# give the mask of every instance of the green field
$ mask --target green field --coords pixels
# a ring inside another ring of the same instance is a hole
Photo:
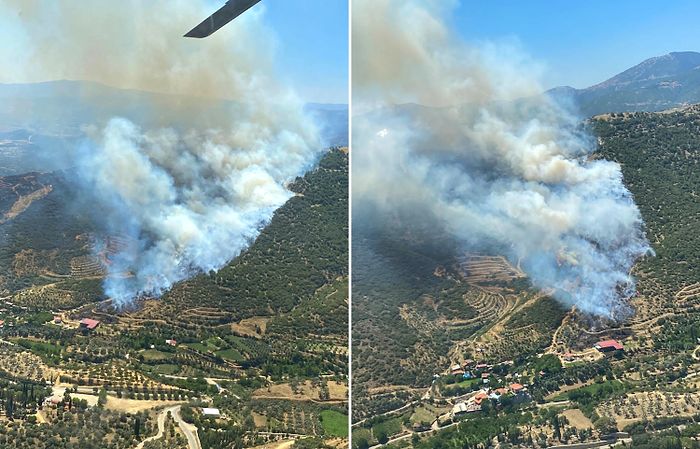
[[[170,375],[178,373],[180,370],[179,366],[171,364],[161,364],[153,366],[153,371],[159,374]]]
[[[431,423],[435,419],[437,415],[435,411],[424,407],[417,407],[414,411],[410,419],[411,423]]]
[[[219,357],[236,362],[241,361],[245,359],[243,355],[237,349],[233,348],[228,348],[230,349],[226,349],[215,352]]]
[[[348,416],[334,410],[323,410],[320,415],[325,434],[344,438],[348,438]]]
[[[170,358],[170,354],[153,349],[142,351],[142,355],[145,361],[153,361],[164,360]]]
[[[205,353],[209,351],[209,348],[205,345],[201,343],[187,343],[185,346],[200,352]]]
[[[378,442],[383,443],[382,439],[383,440],[388,438],[401,432],[403,428],[402,423],[402,417],[397,417],[382,422],[377,424],[372,427],[372,433],[374,437]]]

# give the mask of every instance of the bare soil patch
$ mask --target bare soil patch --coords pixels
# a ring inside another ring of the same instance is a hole
[[[562,411],[562,415],[566,417],[570,425],[580,430],[593,427],[593,425],[589,418],[588,418],[582,413],[580,409],[570,409],[563,412]]]
[[[232,323],[231,326],[232,331],[243,336],[255,338],[260,338],[265,334],[267,325],[270,320],[270,317],[257,316],[241,320],[239,323]]]

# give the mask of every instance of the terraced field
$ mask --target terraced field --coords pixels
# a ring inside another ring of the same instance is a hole
[[[83,255],[71,259],[70,264],[72,277],[80,278],[91,277],[101,277],[105,275],[106,271],[101,260],[95,256],[89,255]]]
[[[458,263],[458,271],[469,283],[478,284],[506,283],[526,276],[521,270],[512,266],[503,256],[493,256],[473,254],[467,254],[465,258]]]
[[[141,390],[167,394],[184,392],[182,389],[163,384],[152,379],[132,369],[116,364],[108,364],[106,365],[94,365],[76,370],[61,370],[60,381],[65,384],[94,387],[99,388],[104,387],[110,390],[136,391]]]

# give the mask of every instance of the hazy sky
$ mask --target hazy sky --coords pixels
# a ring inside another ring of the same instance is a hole
[[[259,12],[263,12],[263,23],[273,31],[276,40],[278,72],[297,91],[305,102],[319,102],[348,103],[348,0],[264,0],[254,7]],[[23,51],[31,37],[22,32],[21,16],[3,21],[0,27],[0,41],[3,45],[2,52],[7,62],[24,60],[31,65]],[[46,79],[22,79],[21,72],[10,70],[0,74],[0,82],[14,82],[49,81]],[[232,22],[217,32],[222,40],[237,24]],[[211,13],[224,4],[226,0],[207,0],[211,5]],[[193,27],[206,17],[191,17]],[[212,61],[212,70],[217,70],[216,61]],[[172,39],[186,39],[178,35]]]
[[[543,82],[546,88],[563,85],[581,88],[598,83],[650,57],[662,55],[674,51],[700,51],[700,33],[698,26],[700,15],[700,2],[693,0],[578,0],[500,0],[490,1],[462,0],[452,19],[454,25],[468,41],[516,39],[530,56],[546,66]]]

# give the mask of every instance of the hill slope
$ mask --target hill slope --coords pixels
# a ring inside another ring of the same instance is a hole
[[[673,52],[666,55],[651,58],[603,82],[584,89],[575,89],[568,87],[562,87],[550,90],[549,94],[573,98],[578,105],[583,115],[590,116],[608,112],[643,111],[659,111],[674,107],[700,102],[700,52]]]
[[[139,310],[115,310],[102,300],[100,266],[90,259],[92,226],[89,214],[79,214],[65,206],[71,191],[68,172],[0,177],[0,218],[18,212],[1,224],[0,272],[5,302],[0,310],[0,392],[4,398],[0,410],[15,421],[0,421],[0,435],[6,435],[21,421],[22,432],[41,437],[30,444],[38,448],[75,444],[81,447],[130,448],[155,430],[156,408],[181,405],[183,418],[196,425],[203,448],[227,447],[236,439],[236,447],[256,447],[265,443],[265,432],[305,435],[316,445],[347,436],[339,424],[347,421],[348,264],[348,157],[346,149],[334,148],[324,155],[317,168],[294,181],[290,187],[297,195],[276,211],[270,223],[243,254],[217,273],[208,273],[176,285],[163,299],[141,301]],[[48,378],[56,396],[73,408],[63,417],[64,406],[45,407],[38,422],[33,416],[53,390],[45,385]],[[95,423],[119,420],[130,425],[105,425],[109,432],[79,432],[86,418]],[[206,404],[220,409],[224,418],[215,421],[203,418],[197,410]],[[23,448],[30,439],[0,437],[0,447]],[[95,329],[81,329],[78,322],[87,317],[101,321]],[[107,405],[88,409],[78,400],[98,401],[98,391]],[[82,395],[71,400],[62,389],[76,385]],[[134,415],[146,426],[132,432]],[[136,415],[126,410],[130,407],[144,411]]]
[[[633,194],[646,224],[646,231],[656,255],[640,261],[633,270],[638,279],[638,293],[630,302],[636,313],[620,323],[607,321],[562,308],[543,295],[518,293],[519,282],[483,284],[483,274],[497,274],[496,259],[472,256],[465,262],[447,269],[394,271],[392,278],[373,259],[383,261],[359,246],[365,241],[353,238],[353,257],[365,257],[367,269],[353,268],[353,328],[371,331],[353,337],[353,415],[362,420],[354,426],[353,443],[359,448],[403,433],[413,448],[482,447],[504,432],[514,448],[549,447],[597,440],[608,433],[625,429],[637,441],[659,438],[642,447],[660,447],[666,431],[669,437],[677,438],[677,433],[700,417],[698,401],[700,284],[700,105],[666,111],[600,115],[589,122],[600,145],[594,156],[620,162],[625,184]],[[507,387],[515,380],[528,388],[529,399],[522,402],[493,399],[479,412],[451,416],[452,405],[473,400],[481,388]],[[466,284],[449,309],[442,306],[449,303],[440,297],[448,281]],[[596,342],[613,338],[624,344],[624,351],[604,354],[593,348]],[[392,248],[393,257],[417,266],[418,256]],[[450,367],[470,358],[464,369],[477,377],[465,379],[460,369]],[[472,308],[472,313],[453,307],[461,300]],[[427,340],[449,346],[438,349],[420,343]],[[438,433],[423,432],[437,418]],[[380,349],[389,337],[393,344],[385,354]],[[437,372],[441,375],[428,385],[425,378]],[[372,321],[369,315],[380,313],[380,319]],[[484,365],[481,372],[473,363]],[[448,356],[443,362],[436,355]],[[399,442],[389,448],[403,447]]]

